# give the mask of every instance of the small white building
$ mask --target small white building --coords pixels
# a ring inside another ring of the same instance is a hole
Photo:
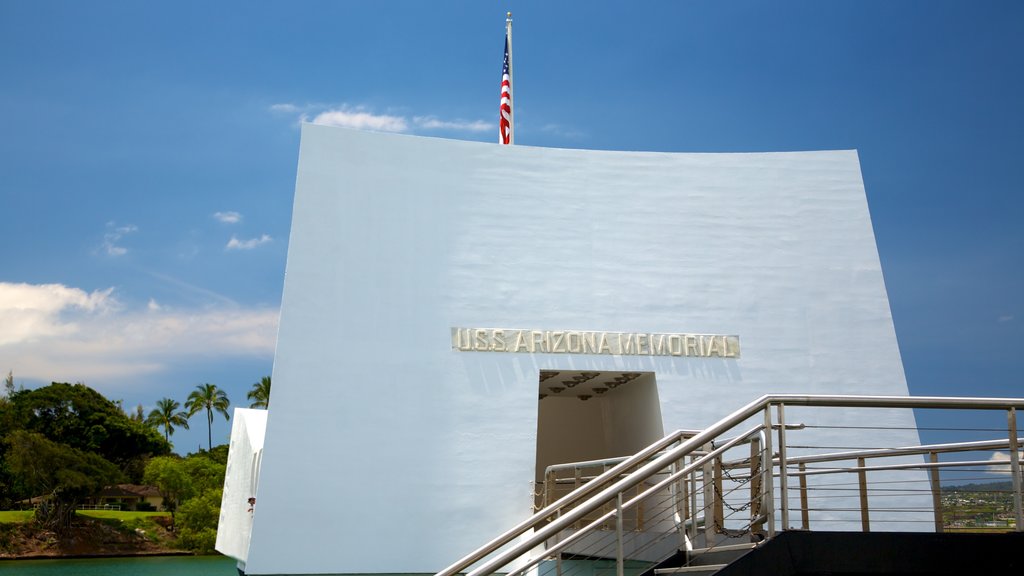
[[[304,125],[270,408],[251,530],[247,511],[222,514],[218,549],[239,559],[247,574],[408,573],[437,571],[532,513],[534,485],[548,464],[627,455],[678,428],[701,428],[765,393],[907,394],[856,151],[725,154],[682,154],[564,150],[452,141]],[[879,416],[894,445],[918,442],[911,413]],[[844,415],[831,412],[832,424],[843,425]]]

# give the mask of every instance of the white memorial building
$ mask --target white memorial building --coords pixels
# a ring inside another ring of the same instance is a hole
[[[262,433],[260,418],[236,416],[217,549],[239,560],[246,574],[428,573],[436,571],[533,513],[535,484],[549,464],[629,455],[676,429],[704,427],[765,393],[906,395],[907,391],[856,151],[723,154],[586,151],[454,141],[304,125],[302,136],[270,410]],[[893,445],[918,443],[912,415],[904,411],[885,422]]]

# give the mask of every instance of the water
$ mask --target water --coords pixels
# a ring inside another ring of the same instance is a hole
[[[0,575],[5,576],[237,576],[236,563],[233,559],[221,556],[175,556],[164,557],[34,560],[0,561]]]

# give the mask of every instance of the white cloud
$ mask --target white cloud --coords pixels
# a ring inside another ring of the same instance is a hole
[[[989,459],[990,464],[989,471],[992,472],[1009,473],[1010,469],[1009,466],[1011,453],[1007,452],[994,452]],[[1020,461],[1024,462],[1024,452],[1021,452],[1019,456]]]
[[[154,299],[140,309],[127,309],[116,300],[112,289],[90,292],[57,284],[39,285],[0,283],[0,349],[0,365],[24,378],[51,381],[128,380],[177,366],[191,358],[215,358],[253,356],[269,358],[273,355],[279,310],[275,308],[226,307],[178,310],[158,305]]]
[[[138,231],[137,226],[133,225],[117,226],[115,222],[108,222],[106,225],[107,231],[104,235],[104,239],[101,247],[107,255],[116,257],[125,255],[129,250],[117,244],[126,235]]]
[[[343,104],[336,106],[327,106],[320,104],[297,105],[288,103],[271,105],[271,111],[292,114],[296,114],[299,122],[310,121],[316,124],[364,130],[405,133],[428,132],[437,130],[478,133],[497,129],[496,123],[479,120],[446,120],[433,115],[426,115],[409,117],[404,115],[389,113],[377,113],[366,107]]]
[[[227,250],[250,250],[267,243],[271,242],[272,238],[267,234],[263,234],[259,237],[246,240],[239,240],[236,236],[232,235],[225,248]]]
[[[280,103],[278,104],[274,104],[270,106],[270,110],[275,112],[290,113],[294,113],[300,111],[299,107],[293,104],[289,103]]]
[[[222,212],[218,211],[213,214],[213,217],[222,223],[231,224],[235,224],[241,222],[242,218],[243,218],[241,214],[235,211],[230,211]]]
[[[374,114],[361,109],[344,106],[339,109],[332,109],[321,112],[314,117],[313,123],[323,125],[357,129],[390,132],[406,132],[410,129],[408,121],[403,117],[384,114]]]
[[[417,127],[429,130],[434,129],[476,132],[482,132],[492,130],[497,131],[497,125],[493,122],[486,122],[481,120],[471,121],[458,120],[452,121],[441,120],[433,116],[418,116],[413,118],[413,122]]]
[[[997,318],[997,322],[1000,323],[1005,323],[1010,322],[1014,320],[1014,315],[1010,314],[1005,314],[1007,315],[1002,315]]]
[[[0,327],[0,346],[21,341],[33,341],[37,339],[75,334],[79,329],[74,317],[82,313],[100,315],[119,306],[112,295],[113,289],[89,293],[77,288],[71,288],[58,284],[31,285],[0,282]]]

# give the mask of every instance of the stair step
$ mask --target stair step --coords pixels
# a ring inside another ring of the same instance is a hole
[[[698,555],[719,552],[734,551],[751,550],[758,547],[759,543],[742,543],[740,544],[735,544],[723,545],[706,548],[696,548],[689,551],[689,555]]]
[[[715,572],[727,566],[727,564],[707,564],[709,565],[690,566],[671,568],[659,568],[654,571],[656,575],[678,574],[683,573],[710,572]]]

